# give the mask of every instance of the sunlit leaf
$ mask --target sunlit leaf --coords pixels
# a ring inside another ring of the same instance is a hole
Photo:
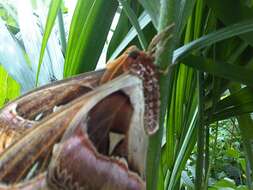
[[[7,72],[6,72],[2,66],[0,66],[0,107],[1,107],[6,103],[11,100],[12,100],[17,97],[20,93],[20,87],[18,83],[9,76]]]
[[[21,91],[24,92],[28,90],[33,88],[35,84],[35,73],[32,73],[32,71],[29,67],[27,63],[22,49],[19,44],[12,36],[5,26],[3,21],[2,21],[0,17],[0,44],[2,44],[0,47],[0,63],[11,76],[17,81],[21,84]]]
[[[58,12],[61,5],[62,0],[53,0],[55,1],[51,1],[51,3],[47,18],[46,24],[42,41],[40,53],[38,67],[36,75],[36,87],[38,82],[40,71],[40,70],[43,58],[47,43],[51,32],[53,28],[56,17]]]
[[[113,0],[106,1],[98,0],[86,0],[88,1],[79,0],[76,7],[75,12],[73,16],[68,42],[64,72],[65,77],[73,75],[79,73],[95,69],[98,60],[101,53],[106,40],[107,35],[109,31],[111,24],[113,18],[117,9],[118,5],[117,1]],[[82,11],[87,10],[89,11]]]

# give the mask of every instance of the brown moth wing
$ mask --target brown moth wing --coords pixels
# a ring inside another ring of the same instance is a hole
[[[89,134],[89,138],[93,144],[96,148],[98,152],[109,156],[113,152],[115,147],[120,142],[111,142],[117,140],[116,138],[117,134],[119,138],[118,141],[123,141],[129,129],[130,124],[133,111],[129,98],[125,94],[121,92],[115,92],[101,101],[93,108],[91,110],[88,115],[87,128],[87,133]],[[123,150],[124,154],[127,155],[127,150]],[[112,138],[114,134],[115,138]],[[119,155],[122,157],[125,155]]]
[[[145,171],[147,143],[148,139],[143,126],[144,102],[142,88],[142,82],[138,77],[127,74],[123,74],[118,78],[100,86],[86,95],[93,94],[89,101],[90,105],[85,105],[73,119],[72,123],[65,133],[60,144],[55,147],[53,155],[48,172],[48,182],[53,189],[59,189],[64,186],[70,189],[89,189],[94,190],[107,189],[113,190],[119,189],[138,190],[145,189]],[[110,148],[111,144],[111,138],[110,133],[116,133],[123,136],[116,144],[115,148]],[[132,103],[133,99],[143,102],[140,105]],[[115,156],[120,158],[119,160]],[[95,183],[92,181],[98,181]],[[104,118],[101,120],[97,119]]]
[[[8,185],[0,184],[0,190],[50,190],[47,185],[46,180],[46,173],[43,173],[37,176],[33,179],[26,182],[22,182],[17,184]]]
[[[82,116],[87,114],[97,103],[110,94],[117,91],[121,88],[126,88],[133,85],[133,83],[140,84],[140,80],[135,77],[126,75],[122,75],[121,80],[116,80],[112,82],[112,86],[108,85],[108,84],[100,86],[65,105],[62,109],[55,112],[45,118],[38,124],[31,129],[16,142],[7,149],[0,156],[0,180],[9,183],[18,181],[23,178],[25,174],[29,171],[36,160],[39,159],[44,152],[50,152],[51,148],[57,141],[65,131],[67,129],[69,135],[72,129],[71,125],[74,125],[69,122],[77,122],[76,115],[80,112]]]
[[[6,182],[16,182],[23,178],[31,168],[36,161],[43,162],[44,157],[49,160],[51,151],[50,151],[55,143],[59,141],[64,131],[68,126],[68,122],[71,118],[82,105],[82,103],[69,106],[64,106],[64,104],[68,105],[80,96],[81,96],[97,86],[101,75],[105,71],[98,71],[84,74],[48,85],[28,93],[20,98],[10,103],[1,110],[0,118],[2,150],[6,150],[0,155],[0,180]],[[30,118],[23,118],[33,114],[33,112],[37,112],[53,109],[54,106],[59,106],[62,104],[61,109],[46,116],[40,121],[31,121]],[[10,109],[15,105],[19,105],[19,112],[24,113],[23,117],[16,115],[12,116],[13,110],[16,112],[16,109]],[[46,166],[46,162],[39,166],[43,170]],[[7,149],[8,145],[13,143],[15,138],[15,143]],[[28,123],[32,123],[32,125],[25,125]],[[41,105],[37,107],[37,103]],[[11,139],[7,137],[13,137]],[[34,111],[29,111],[30,109]]]
[[[96,87],[104,70],[93,72],[83,74],[69,79],[58,81],[48,85],[43,86],[25,94],[17,99],[7,104],[4,108],[0,110],[0,153],[5,149],[18,137],[26,132],[26,130],[30,128],[36,124],[41,119],[46,117],[52,113],[54,108],[65,104],[69,102]]]
[[[59,112],[56,112],[52,114],[47,118],[43,120],[38,124],[31,128],[14,143],[7,148],[0,156],[0,180],[3,182],[12,183],[20,181],[27,173],[35,163],[38,159],[46,153],[51,152],[54,144],[58,142],[71,121],[71,120],[81,107],[83,105],[80,103],[74,106],[66,108]]]
[[[35,160],[35,159],[41,155],[41,150],[50,151],[50,146],[56,142],[56,138],[60,136],[65,130],[67,126],[68,128],[67,132],[71,135],[71,125],[73,125],[72,120],[69,124],[71,118],[74,122],[78,120],[78,117],[73,119],[72,114],[77,115],[75,111],[79,110],[78,112],[82,113],[82,117],[100,101],[102,100],[110,94],[117,91],[121,88],[127,88],[135,84],[140,84],[136,77],[122,75],[122,80],[117,80],[111,83],[112,85],[110,88],[110,84],[104,85],[82,96],[71,102],[65,106],[59,111],[52,114],[47,118],[45,118],[33,129],[21,138],[16,143],[11,146],[1,155],[0,162],[0,176],[2,180],[7,182],[16,181],[29,167]],[[59,125],[56,123],[60,122]]]
[[[141,178],[136,174],[130,171],[124,161],[122,161],[116,158],[106,156],[99,154],[86,133],[79,127],[72,136],[68,139],[59,145],[59,146],[54,154],[58,158],[53,158],[51,164],[48,174],[48,184],[50,188],[55,189],[61,189],[61,187],[65,187],[67,189],[71,189],[76,190],[80,189],[89,190],[119,190],[117,189],[126,190],[145,190],[145,184]],[[82,174],[79,172],[82,171]]]

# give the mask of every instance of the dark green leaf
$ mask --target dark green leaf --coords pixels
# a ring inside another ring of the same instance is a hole
[[[249,21],[245,21],[235,24],[231,25],[217,31],[213,32],[194,41],[179,48],[175,51],[174,50],[173,61],[174,63],[181,60],[184,56],[186,56],[192,52],[195,51],[199,50],[202,48],[207,47],[220,41],[245,33],[253,31],[253,20],[247,20]]]
[[[160,1],[148,0],[139,0],[142,5],[148,13],[151,18],[152,22],[154,25],[157,30],[158,28],[158,21],[160,14]]]
[[[95,68],[98,60],[103,48],[114,16],[116,12],[119,3],[115,0],[110,0],[106,1],[102,0],[90,0],[82,1],[84,0],[79,0],[76,7],[72,20],[69,36],[66,57],[64,72],[65,77],[80,73],[96,69]]]
[[[145,50],[147,47],[147,43],[144,35],[139,24],[137,17],[133,10],[131,8],[128,2],[124,0],[120,0],[118,1],[122,4],[124,12],[125,12],[129,19],[132,24],[136,30],[137,31],[139,40],[143,50]]]
[[[182,62],[186,65],[195,68],[195,69],[210,73],[220,77],[222,77],[230,80],[239,82],[246,85],[253,86],[253,82],[252,73],[253,71],[250,70],[241,66],[234,65],[222,62],[213,62],[213,60],[207,59],[203,57],[199,56],[190,55],[183,59]]]
[[[211,1],[207,1],[207,5],[213,10],[215,14],[225,25],[229,25],[246,20],[251,19],[253,18],[253,8],[246,6],[243,2],[245,1],[231,0],[221,0],[223,1],[217,0],[209,0]],[[253,33],[247,33],[249,34],[240,35],[241,38],[245,40],[245,41],[253,46]]]

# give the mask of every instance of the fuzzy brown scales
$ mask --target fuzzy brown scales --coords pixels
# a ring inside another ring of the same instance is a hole
[[[134,46],[132,46],[126,50],[124,54],[114,61],[109,62],[107,65],[107,70],[101,80],[101,83],[104,83],[120,75],[120,74],[129,72],[134,75],[140,78],[143,82],[143,89],[145,100],[145,110],[144,123],[147,134],[152,135],[158,130],[159,126],[159,117],[160,97],[158,79],[158,73],[157,69],[153,63],[154,61],[154,57],[147,53],[139,50]]]
[[[149,55],[143,52],[136,50],[133,51],[135,52],[130,52],[129,55],[130,59],[131,58],[135,60],[130,64],[126,66],[126,70],[129,70],[132,74],[136,75],[142,79],[143,83],[143,88],[145,100],[145,116],[144,118],[145,128],[148,134],[153,134],[157,131],[158,127],[159,115],[160,97],[158,81],[158,76],[156,68],[154,64],[153,65],[154,58]]]

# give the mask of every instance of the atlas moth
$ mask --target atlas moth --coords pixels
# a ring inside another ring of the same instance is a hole
[[[159,112],[160,100],[157,69],[154,64],[154,54],[156,45],[160,38],[154,38],[148,52],[138,50],[135,46],[131,46],[117,59],[109,62],[105,69],[82,74],[74,77],[56,82],[36,89],[7,104],[0,112],[0,128],[1,132],[0,141],[1,148],[0,161],[0,189],[56,189],[121,190],[146,190],[146,161],[149,136],[154,134],[159,128]]]

